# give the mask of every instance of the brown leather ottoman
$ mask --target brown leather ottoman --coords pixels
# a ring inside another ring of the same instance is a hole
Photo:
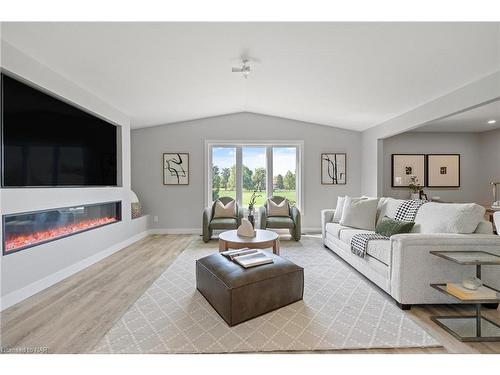
[[[215,254],[196,260],[196,286],[199,291],[226,322],[230,327],[240,323],[292,303],[302,299],[304,287],[304,273],[303,268],[279,256],[269,253],[268,255],[274,259],[274,263],[268,264],[246,269],[219,254]]]

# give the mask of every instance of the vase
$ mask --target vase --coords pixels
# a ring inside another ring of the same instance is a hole
[[[250,209],[248,213],[248,219],[254,228],[255,228],[255,222],[254,213],[254,209]]]
[[[410,195],[410,199],[413,200],[419,200],[420,198],[420,194],[418,193],[411,193]]]

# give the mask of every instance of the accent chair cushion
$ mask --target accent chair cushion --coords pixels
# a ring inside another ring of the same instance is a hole
[[[232,218],[236,217],[236,204],[234,200],[233,200],[229,202],[225,205],[219,200],[218,199],[215,203],[215,208],[213,216],[213,218]]]
[[[287,199],[285,199],[280,203],[278,204],[273,201],[274,200],[268,199],[267,204],[268,213],[267,214],[268,216],[283,217],[289,217],[290,213],[289,204]]]
[[[385,216],[377,225],[375,232],[384,236],[390,237],[393,235],[401,233],[409,233],[412,229],[415,224],[414,222],[410,222],[397,220]]]
[[[238,225],[237,224],[237,219],[235,218],[213,218],[208,226],[212,229],[237,229]]]
[[[281,229],[286,228],[290,229],[294,228],[295,225],[293,221],[290,217],[276,216],[270,216],[272,217],[267,217],[267,225],[265,225],[269,228],[276,228],[274,229],[283,228]]]
[[[345,198],[342,215],[340,222],[341,226],[348,226],[354,228],[375,231],[376,215],[378,202],[378,198],[354,198],[346,196]]]

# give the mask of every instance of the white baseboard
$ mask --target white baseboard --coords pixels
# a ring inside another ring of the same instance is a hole
[[[322,231],[321,227],[312,227],[308,228],[302,228],[302,232],[303,234],[314,233],[321,233]]]
[[[6,295],[0,299],[0,312],[47,288],[84,269],[111,255],[116,252],[147,236],[150,230],[146,230],[104,250],[80,261],[55,273],[30,284],[20,289]]]
[[[149,229],[149,234],[190,234],[201,235],[202,231],[201,228],[151,228],[153,229]]]
[[[153,228],[149,230],[149,234],[188,234],[201,235],[202,231],[201,228]],[[303,228],[301,233],[321,233],[321,227],[312,227],[310,228]],[[288,229],[271,229],[280,234],[289,234]],[[213,231],[216,233],[222,231]]]

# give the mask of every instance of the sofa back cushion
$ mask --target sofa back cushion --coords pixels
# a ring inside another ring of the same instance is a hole
[[[346,196],[345,198],[342,215],[340,222],[341,225],[359,229],[370,230],[375,230],[376,218],[378,199],[376,198],[354,198]]]
[[[481,221],[478,225],[474,232],[476,234],[493,234],[493,225],[491,222],[487,221]]]
[[[334,215],[333,220],[334,223],[339,223],[341,219],[342,215],[345,198],[345,196],[340,197],[340,195],[337,200],[337,204],[336,206]]]
[[[384,217],[388,217],[394,219],[396,212],[398,208],[405,200],[388,197],[384,197],[379,199],[377,210],[377,219],[376,224],[379,225]]]
[[[424,233],[445,233],[468,234],[474,233],[479,224],[484,219],[485,208],[474,203],[466,203],[462,204],[456,203],[442,203],[430,202],[421,206],[417,213],[415,220],[416,224],[411,232]]]

